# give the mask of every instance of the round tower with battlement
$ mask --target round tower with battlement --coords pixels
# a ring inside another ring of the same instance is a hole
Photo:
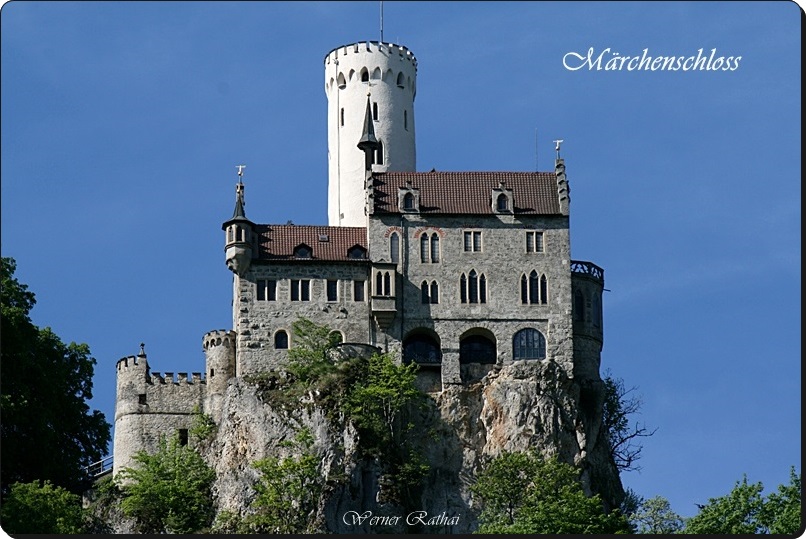
[[[571,265],[572,277],[572,310],[574,345],[574,373],[575,377],[598,379],[603,343],[603,327],[602,296],[604,288],[604,270],[591,262],[577,261],[572,261]]]
[[[236,335],[235,331],[217,330],[206,333],[203,338],[203,347],[206,360],[206,381],[207,390],[205,402],[205,410],[217,423],[220,419],[222,404],[229,380],[236,375]]]
[[[142,436],[143,427],[141,419],[143,413],[148,411],[146,398],[147,386],[150,376],[149,368],[142,343],[139,355],[125,357],[119,360],[116,365],[116,378],[115,433],[113,447],[114,460],[113,465],[113,474],[117,474],[120,469],[131,465],[133,455],[143,447]]]
[[[367,41],[336,47],[325,56],[325,89],[328,101],[328,166],[329,174],[328,197],[328,223],[332,226],[368,226],[365,211],[365,154],[357,146],[362,134],[368,93],[375,135],[379,143],[372,160],[372,171],[415,171],[416,163],[414,110],[417,64],[416,57],[405,47],[389,43]]]

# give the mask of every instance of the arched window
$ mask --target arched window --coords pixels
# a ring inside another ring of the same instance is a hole
[[[414,208],[414,195],[411,193],[406,193],[403,198],[403,205],[405,210],[413,210]]]
[[[486,303],[486,277],[483,273],[479,278],[479,303]]]
[[[518,331],[513,338],[513,354],[514,360],[541,359],[546,359],[546,343],[545,338],[542,333],[533,328],[528,328]]]
[[[338,78],[337,76],[338,85],[339,89],[343,89],[346,88],[346,81],[343,73],[339,73]]]
[[[493,364],[496,363],[496,346],[494,342],[488,338],[482,335],[471,335],[461,340],[460,345],[460,356],[459,358],[460,364],[475,363]]]
[[[463,303],[486,303],[486,278],[484,274],[479,275],[475,270],[471,270],[467,276],[463,273],[460,278],[460,301]]]
[[[435,304],[439,304],[439,294],[438,285],[436,281],[432,281],[430,288],[430,303]]]
[[[391,281],[390,274],[387,270],[387,272],[384,272],[383,285],[384,283],[383,295],[387,296],[391,295]]]
[[[547,304],[547,279],[546,275],[542,275],[540,279],[540,300],[541,304]]]
[[[403,72],[400,72],[397,77],[397,86],[403,88],[405,83],[404,78]]]
[[[426,304],[430,303],[429,290],[429,286],[427,282],[423,281],[421,285],[421,303]]]
[[[467,278],[463,272],[460,279],[460,297],[461,303],[467,303]]]
[[[405,339],[403,343],[403,361],[407,364],[413,362],[420,364],[440,364],[442,357],[440,346],[435,338],[426,334],[416,334]]]
[[[231,227],[228,227],[228,241],[231,242],[233,241],[234,237],[233,227],[229,226]]]
[[[288,349],[289,345],[288,335],[286,331],[280,330],[275,333],[274,338],[274,345],[275,349]]]
[[[378,121],[378,106],[377,102],[373,102],[372,108],[373,118],[374,121]]]
[[[383,292],[383,277],[382,272],[379,271],[376,275],[375,290],[374,295],[380,296],[384,295]]]
[[[431,236],[431,263],[438,263],[440,259],[439,252],[439,237],[437,233],[433,233]]]
[[[529,304],[539,304],[539,279],[537,273],[533,269],[529,276]]]
[[[421,262],[425,263],[428,262],[429,248],[429,242],[428,237],[426,233],[422,233],[420,238],[421,256]]]
[[[471,270],[469,277],[468,288],[469,286],[469,303],[478,303],[479,298],[478,295],[478,276],[475,270]]]
[[[360,74],[362,83],[363,82],[369,82],[369,73],[366,68],[363,68]]]
[[[398,263],[399,259],[399,237],[396,232],[391,234],[390,239],[390,260],[394,263]]]
[[[585,298],[580,290],[576,290],[574,297],[574,321],[584,322],[586,317],[585,316]]]
[[[508,197],[502,193],[497,196],[497,211],[503,212],[508,210]]]

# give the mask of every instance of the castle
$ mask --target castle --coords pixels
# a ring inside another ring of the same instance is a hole
[[[602,300],[603,270],[591,262],[572,261],[569,230],[569,187],[559,149],[553,172],[416,172],[415,133],[416,58],[406,47],[382,42],[361,42],[335,48],[324,57],[324,86],[328,101],[328,226],[258,224],[246,217],[245,190],[240,167],[233,216],[223,223],[225,262],[233,274],[233,326],[204,335],[205,373],[180,374],[151,372],[145,352],[118,360],[113,473],[133,464],[132,456],[139,450],[154,451],[159,437],[177,432],[186,440],[195,412],[201,411],[220,421],[228,385],[241,376],[282,367],[295,343],[291,325],[300,316],[334,329],[344,346],[369,345],[420,366],[418,384],[433,395],[452,387],[477,383],[489,373],[520,362],[553,362],[580,384],[579,408],[592,417],[601,412],[599,365],[603,338]]]

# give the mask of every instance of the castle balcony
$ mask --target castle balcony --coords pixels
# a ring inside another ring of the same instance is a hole
[[[381,329],[385,330],[389,328],[397,312],[396,301],[396,297],[392,296],[379,296],[373,295],[371,299],[371,305],[372,313]]]
[[[586,276],[596,281],[603,286],[604,284],[604,271],[602,268],[591,262],[583,261],[577,261],[571,260],[571,271],[574,276]]]

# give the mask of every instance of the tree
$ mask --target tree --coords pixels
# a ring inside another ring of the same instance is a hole
[[[763,489],[762,483],[749,484],[745,475],[741,482],[737,482],[734,488],[728,495],[716,498],[710,498],[708,504],[701,507],[700,512],[686,522],[685,534],[750,534],[765,533],[765,527],[760,519],[764,503],[761,493]]]
[[[92,398],[92,380],[95,361],[87,344],[66,344],[49,328],[40,329],[31,322],[30,312],[35,303],[35,295],[15,278],[16,262],[11,258],[3,257],[0,273],[1,320],[2,348],[0,352],[0,379],[3,383],[0,398],[0,444],[3,448],[0,469],[0,489],[6,494],[12,483],[46,480],[77,493],[87,486],[89,477],[84,467],[103,458],[110,439],[110,426],[100,411],[91,411],[86,401]]]
[[[654,435],[657,429],[649,430],[646,426],[639,423],[631,424],[631,416],[638,413],[642,404],[640,397],[630,395],[636,388],[625,388],[623,380],[619,378],[613,378],[607,370],[604,382],[603,427],[607,435],[610,446],[611,456],[619,471],[641,470],[635,463],[640,457],[642,446],[636,443],[637,439]]]
[[[627,533],[631,530],[626,520],[617,510],[607,514],[598,495],[587,497],[579,480],[579,471],[571,465],[559,462],[556,458],[545,459],[536,453],[513,453],[505,452],[486,465],[471,487],[471,492],[481,500],[483,508],[480,516],[481,524],[476,533],[492,534],[503,533],[536,534],[594,534]]]
[[[257,495],[250,506],[256,511],[243,520],[248,533],[280,533],[284,534],[313,533],[317,531],[316,517],[319,500],[324,488],[325,480],[322,476],[318,459],[313,449],[313,437],[308,429],[299,430],[296,439],[283,445],[292,449],[295,454],[282,459],[271,457],[257,461],[253,465],[262,475],[256,487]]]
[[[133,458],[140,466],[123,468],[116,478],[123,495],[121,507],[125,515],[136,520],[137,532],[150,534],[163,533],[191,533],[207,527],[212,523],[214,512],[211,488],[216,474],[195,450],[189,446],[181,444],[178,435],[169,440],[161,439],[157,453],[150,454],[140,450]]]
[[[40,482],[35,481],[27,483],[16,483],[12,485],[0,508],[3,530],[10,534],[68,534],[85,533],[85,516],[80,497],[60,487],[52,485],[49,481]]]
[[[777,491],[768,496],[761,514],[761,521],[771,534],[797,535],[803,532],[801,525],[801,514],[802,509],[801,500],[802,489],[801,478],[792,466],[790,473],[790,483],[786,485],[779,485]]]
[[[678,532],[683,529],[683,519],[672,510],[668,500],[660,496],[655,497],[642,501],[637,510],[628,517],[630,522],[635,528],[636,533],[643,534],[673,534]]]
[[[790,535],[794,536],[803,531],[801,527],[801,478],[792,467],[790,474],[790,483],[786,485],[779,485],[777,491],[764,498],[761,494],[763,487],[761,482],[749,484],[745,475],[741,482],[737,482],[731,492],[725,496],[709,499],[708,503],[700,507],[700,512],[686,522],[684,534],[747,534],[766,533]]]

